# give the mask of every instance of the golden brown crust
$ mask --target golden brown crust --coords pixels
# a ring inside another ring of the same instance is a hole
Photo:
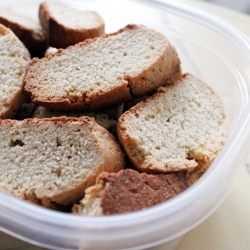
[[[85,40],[89,38],[92,38],[97,37],[103,34],[105,26],[103,21],[100,16],[100,19],[99,26],[96,27],[91,29],[73,29],[66,27],[58,22],[52,15],[49,10],[46,2],[40,4],[39,13],[39,17],[41,25],[48,38],[48,42],[50,46],[57,48],[66,48],[69,46],[76,44]]]

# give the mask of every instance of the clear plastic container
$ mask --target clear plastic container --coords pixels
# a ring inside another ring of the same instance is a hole
[[[250,132],[250,107],[249,103],[250,79],[250,40],[241,32],[224,21],[216,17],[173,1],[111,0],[79,0],[69,1],[60,1],[80,9],[96,10],[103,17],[106,23],[106,32],[115,31],[129,23],[143,24],[152,27],[165,34],[176,48],[182,62],[183,72],[190,72],[196,75],[209,84],[221,97],[225,105],[227,114],[231,121],[231,130],[230,137],[224,148],[206,173],[197,183],[181,194],[167,202],[145,210],[124,215],[100,217],[81,217],[48,210],[17,199],[0,192],[0,229],[4,232],[31,243],[52,249],[144,249],[157,246],[160,250],[159,245],[163,244],[162,249],[174,249],[179,241],[180,237],[210,216],[222,202],[229,192],[241,170],[245,166],[250,146],[249,142]],[[17,0],[1,0],[1,5],[6,5],[34,17],[37,17],[38,0],[23,1]]]

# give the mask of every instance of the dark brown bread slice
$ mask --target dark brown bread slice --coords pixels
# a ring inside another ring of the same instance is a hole
[[[181,64],[175,49],[164,35],[152,29],[139,25],[129,25],[115,33],[96,38],[87,40],[74,46],[71,46],[64,50],[59,50],[56,54],[48,55],[42,59],[33,59],[25,80],[26,84],[25,87],[26,91],[30,93],[33,101],[39,105],[56,110],[96,110],[114,106],[144,95],[167,83],[179,70]]]
[[[144,209],[168,200],[179,194],[188,188],[187,172],[180,172],[164,174],[151,175],[144,173],[140,173],[131,169],[126,169],[114,174],[106,173],[104,172],[98,177],[96,185],[87,189],[85,198],[79,204],[74,206],[72,212],[78,214],[95,215],[107,215],[127,213]]]
[[[66,5],[59,3],[45,2],[40,5],[39,12],[39,16],[40,22],[44,31],[48,38],[48,42],[50,46],[57,48],[65,48],[69,46],[85,40],[85,39],[97,37],[103,34],[105,25],[103,20],[100,15],[95,12],[89,11],[80,11],[73,9]]]
[[[70,206],[82,198],[86,188],[95,184],[96,178],[101,172],[116,172],[125,167],[125,163],[123,153],[112,135],[105,129],[96,123],[93,118],[85,117],[75,118],[59,117],[61,118],[35,119],[28,119],[20,121],[14,120],[0,120],[0,136],[1,140],[0,145],[1,149],[0,160],[0,190],[8,193],[20,198],[49,208],[60,209]]]

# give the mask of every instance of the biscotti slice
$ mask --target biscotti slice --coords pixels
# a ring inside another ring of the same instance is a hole
[[[29,71],[26,77],[26,82],[25,89],[32,95],[32,100],[40,105],[50,109],[65,110],[75,109],[92,110],[113,106],[144,95],[164,84],[178,72],[180,67],[180,61],[174,48],[164,35],[152,29],[139,25],[129,25],[115,33],[97,38],[93,39],[89,39],[84,42],[68,48],[64,50],[60,50],[56,53],[52,55],[48,55],[42,59],[33,59],[30,65]]]
[[[108,112],[103,111],[103,112],[91,112],[71,111],[67,112],[59,111],[55,111],[49,110],[43,107],[39,106],[40,107],[37,107],[32,117],[35,118],[40,118],[40,119],[44,118],[48,118],[64,116],[71,117],[76,117],[87,116],[95,118],[95,120],[98,124],[107,129],[110,130],[114,128],[116,126],[117,120],[111,117],[108,113]]]
[[[103,20],[99,14],[95,12],[91,11],[80,11],[69,7],[69,6],[59,3],[48,2],[40,3],[39,13],[39,17],[42,27],[48,38],[49,45],[53,47],[60,48],[65,48],[69,46],[85,40],[85,39],[97,37],[103,34],[105,25]]]
[[[23,42],[26,47],[31,53],[36,55],[45,51],[47,47],[47,41],[46,37],[38,20],[33,19],[28,16],[26,16],[16,12],[10,8],[6,7],[0,7],[0,23],[7,27],[11,29],[19,39]]]
[[[199,168],[206,167],[217,155],[221,150],[229,134],[229,121],[225,114],[223,103],[217,94],[208,86],[196,77],[190,74],[185,74],[172,85],[159,88],[158,92],[144,101],[141,102],[123,114],[118,121],[117,126],[117,131],[120,142],[131,161],[135,167],[142,171],[151,172],[168,172],[186,170],[190,171],[199,166]]]
[[[0,190],[8,193],[25,200],[50,208],[63,209],[68,206],[70,206],[83,197],[84,191],[87,187],[94,185],[97,176],[103,171],[112,172],[117,172],[125,166],[123,153],[112,135],[105,129],[96,123],[93,118],[86,117],[76,118],[59,117],[61,118],[41,119],[28,119],[20,121],[14,120],[0,120],[0,136],[1,140],[0,145],[1,149],[0,160]]]
[[[27,99],[27,95],[25,95],[23,90],[24,86],[24,78],[27,71],[30,59],[30,55],[28,51],[20,40],[16,36],[11,30],[0,24],[0,88],[0,119],[11,118],[15,116],[18,111],[20,107]]]
[[[144,209],[168,200],[179,194],[188,188],[188,184],[186,174],[188,173],[184,172],[151,175],[144,173],[140,173],[131,169],[125,169],[127,170],[122,170],[117,173],[108,173],[104,172],[98,176],[96,185],[87,189],[84,199],[81,200],[79,204],[74,205],[72,209],[72,213],[77,214],[94,216],[120,214],[132,212]]]

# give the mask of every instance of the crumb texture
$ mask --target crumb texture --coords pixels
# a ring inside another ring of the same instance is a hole
[[[69,205],[77,201],[84,193],[84,189],[95,183],[95,179],[98,174],[103,171],[108,171],[115,172],[124,167],[124,159],[119,147],[110,134],[89,117],[73,118],[59,117],[61,118],[41,119],[29,119],[21,121],[9,120],[3,120],[0,127],[1,143],[0,142],[1,149],[0,160],[1,164],[0,173],[0,190],[6,191],[20,198],[42,204],[48,207],[53,207],[53,202],[58,204]]]
[[[173,85],[162,88],[154,95],[145,101],[140,103],[122,115],[118,122],[118,135],[123,146],[130,159],[135,165],[139,169],[149,172],[164,172],[184,170],[191,170],[200,164],[207,164],[212,161],[222,148],[228,136],[229,130],[229,122],[225,115],[224,107],[219,97],[206,85],[197,78],[187,73]]]
[[[35,102],[49,102],[54,104],[54,108],[58,108],[56,102],[69,106],[84,103],[97,108],[101,108],[106,105],[111,105],[118,101],[121,103],[132,98],[130,91],[139,96],[151,91],[160,85],[164,84],[170,75],[175,74],[179,69],[179,60],[175,50],[170,44],[167,38],[161,34],[155,31],[142,26],[130,25],[116,33],[84,42],[40,60],[35,60],[31,63],[29,71],[26,78],[26,90],[31,93],[32,97]]]
[[[13,112],[18,108],[23,97],[23,93],[24,79],[28,66],[30,59],[29,54],[27,50],[17,37],[16,37],[12,31],[8,29],[4,26],[0,24],[0,80],[0,118],[10,118]]]
[[[50,14],[52,18],[56,20],[62,25],[70,29],[83,30],[96,28],[97,27],[101,25],[99,24],[104,22],[101,17],[95,12],[91,11],[79,11],[68,6],[63,4],[50,2],[46,2],[47,3],[44,3],[45,7]]]

